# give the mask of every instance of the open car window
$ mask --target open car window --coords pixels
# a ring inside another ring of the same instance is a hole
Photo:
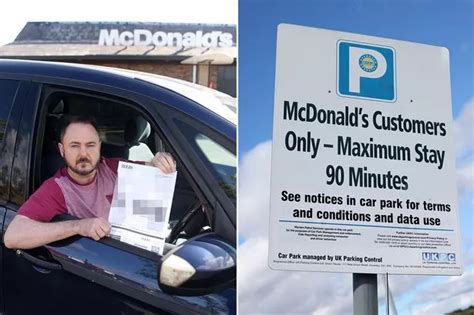
[[[86,115],[93,116],[97,122],[101,141],[101,156],[112,158],[120,158],[132,161],[150,162],[157,151],[162,150],[172,150],[173,144],[165,144],[160,136],[161,132],[152,128],[153,123],[138,110],[139,106],[130,102],[116,99],[112,96],[97,94],[58,87],[49,87],[44,94],[42,101],[44,110],[42,124],[39,129],[42,134],[39,138],[43,139],[41,148],[38,148],[40,158],[37,164],[40,169],[40,178],[36,180],[36,188],[45,180],[53,175],[64,163],[58,152],[57,146],[59,139],[59,121],[63,115]],[[179,242],[192,237],[204,231],[209,231],[211,224],[195,191],[190,184],[188,175],[184,172],[179,158],[176,155],[178,176],[175,187],[174,196],[167,229],[167,241],[173,243]],[[165,252],[173,246],[169,244],[165,246]],[[123,249],[130,249],[129,244]],[[71,219],[67,216],[62,218]]]

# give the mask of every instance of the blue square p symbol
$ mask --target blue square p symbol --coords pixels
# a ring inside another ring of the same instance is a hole
[[[384,47],[360,43],[344,41],[338,41],[338,78],[337,82],[338,86],[338,94],[342,96],[378,100],[392,102],[396,100],[395,61],[395,50],[389,47]]]

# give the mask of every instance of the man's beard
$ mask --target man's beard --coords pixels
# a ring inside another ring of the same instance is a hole
[[[65,157],[64,160],[64,161],[67,167],[72,171],[77,174],[82,176],[86,176],[92,173],[96,169],[99,162],[99,160],[94,164],[87,158],[80,158],[80,159],[76,161],[75,166],[72,165],[68,163],[68,162]],[[92,168],[91,169],[87,169],[85,170],[80,168],[78,165],[83,162],[87,162],[92,165]]]

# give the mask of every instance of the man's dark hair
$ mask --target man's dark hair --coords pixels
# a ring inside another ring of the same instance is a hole
[[[59,135],[59,142],[63,143],[62,142],[63,138],[67,128],[70,124],[75,123],[89,124],[94,127],[94,128],[99,135],[97,124],[95,120],[92,116],[82,115],[63,115],[60,120],[59,127],[60,132]]]

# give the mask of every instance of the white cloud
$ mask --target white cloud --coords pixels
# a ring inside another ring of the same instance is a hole
[[[465,196],[463,195],[469,192],[471,192],[474,188],[474,160],[466,164],[457,168],[456,173],[457,177],[458,193],[460,197]]]
[[[429,278],[429,276],[419,275],[420,276],[414,275],[389,275],[389,284],[391,293],[394,297],[401,298],[405,294],[410,292],[410,289],[412,289]],[[386,283],[384,282],[379,282],[380,283]]]
[[[444,314],[458,309],[462,309],[474,304],[474,270],[472,265],[468,268],[466,268],[462,276],[440,276],[436,277],[420,275],[421,276],[409,275],[389,275],[390,290],[394,299],[394,304],[399,315],[406,314],[416,314],[420,315],[435,314]],[[378,281],[379,289],[379,313],[381,310],[380,305],[385,308],[385,275],[379,275]]]
[[[342,274],[276,271],[269,269],[267,264],[268,248],[268,240],[261,238],[251,238],[239,247],[239,314],[348,314],[352,314],[352,278],[350,274]]]
[[[465,272],[462,276],[456,277],[448,277],[446,281],[432,286],[421,292],[417,297],[415,301],[419,303],[426,303],[420,310],[416,312],[417,315],[440,314],[453,311],[453,308],[460,309],[466,308],[474,304],[474,272],[472,270]]]
[[[239,314],[260,314],[265,313],[280,314],[352,314],[352,278],[350,274],[315,273],[303,272],[287,272],[271,270],[267,265],[268,249],[269,195],[271,142],[266,142],[258,145],[244,157],[239,168],[239,231],[246,241],[238,247],[239,257],[238,281],[239,285]]]
[[[242,162],[239,166],[239,233],[247,237],[267,237],[268,233],[268,226],[269,220],[268,213],[269,209],[270,179],[271,145],[271,141],[267,141],[258,145],[250,152],[243,157]]]
[[[457,157],[462,159],[463,158],[474,153],[474,98],[471,98],[467,103],[463,105],[463,109],[461,113],[454,123],[454,136],[456,147]]]
[[[464,309],[470,306],[474,305],[474,300],[472,292],[466,294],[454,297],[448,300],[444,300],[440,302],[433,304],[429,304],[419,311],[415,311],[414,315],[424,315],[441,314],[445,314],[457,310]]]
[[[467,292],[474,294],[474,274],[473,270],[468,270],[461,276],[456,276],[446,277],[446,281],[434,285],[427,288],[418,295],[417,300],[419,302],[423,302],[431,299],[431,297],[436,296],[436,301],[441,302],[463,294]],[[450,290],[446,290],[447,287]]]
[[[472,230],[467,233],[466,232],[467,236],[462,236],[463,252],[463,257],[464,265],[467,266],[474,266],[474,240],[472,234]],[[471,235],[468,234],[471,233]],[[471,217],[472,219],[472,214]]]
[[[457,180],[460,198],[466,193],[470,193],[474,188],[474,98],[472,98],[464,105],[461,113],[454,123],[454,137],[456,148],[456,155],[458,160],[457,175]]]

